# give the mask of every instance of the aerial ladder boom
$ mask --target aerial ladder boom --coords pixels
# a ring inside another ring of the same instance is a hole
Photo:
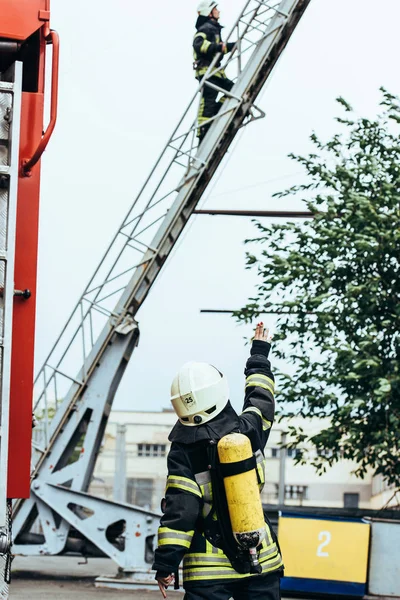
[[[236,71],[235,84],[219,113],[215,117],[200,147],[196,137],[198,108],[203,88],[212,84],[209,80],[221,67],[216,67],[218,56],[214,60],[109,247],[38,375],[35,387],[35,413],[40,423],[33,446],[33,474],[31,499],[16,504],[14,522],[15,552],[23,554],[58,554],[74,551],[110,556],[126,571],[148,571],[149,566],[143,539],[150,540],[156,529],[158,514],[94,497],[87,493],[116,390],[139,337],[136,315],[240,128],[264,114],[253,104],[311,0],[248,0],[228,37],[228,41],[237,41],[236,48],[223,67]],[[138,527],[143,537],[133,535]]]

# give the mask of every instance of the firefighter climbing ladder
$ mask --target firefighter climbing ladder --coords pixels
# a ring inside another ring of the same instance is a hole
[[[0,77],[0,392],[1,414],[0,451],[0,571],[1,575],[0,598],[8,598],[7,572],[10,566],[9,548],[11,543],[9,510],[10,506],[7,499],[8,441],[12,331],[12,321],[14,290],[14,269],[18,174],[19,135],[22,86],[22,64],[17,62]]]
[[[235,85],[212,124],[200,148],[196,145],[197,113],[202,90],[206,85],[215,87],[208,79],[221,69],[216,67],[218,56],[214,60],[109,247],[38,375],[35,384],[35,413],[40,422],[33,445],[33,477],[31,499],[17,502],[14,513],[14,552],[27,555],[64,553],[69,551],[111,556],[126,573],[135,573],[143,578],[149,566],[146,560],[150,543],[158,525],[158,515],[138,508],[90,496],[87,492],[115,393],[129,359],[138,341],[139,332],[135,317],[195,208],[230,146],[239,128],[264,115],[254,102],[285,47],[310,0],[248,0],[226,41],[238,41],[235,50],[223,66],[235,74]]]

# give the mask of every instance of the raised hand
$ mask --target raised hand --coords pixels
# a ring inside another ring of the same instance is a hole
[[[253,340],[257,340],[264,341],[270,343],[271,343],[272,339],[272,335],[270,335],[270,331],[269,328],[264,328],[264,324],[265,323],[262,322],[258,323],[255,329],[255,334],[253,338]]]

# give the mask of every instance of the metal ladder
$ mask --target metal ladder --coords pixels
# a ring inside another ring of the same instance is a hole
[[[128,361],[138,341],[139,333],[135,317],[194,210],[240,128],[265,114],[253,104],[311,0],[246,0],[245,5],[226,41],[237,42],[236,49],[221,68],[216,67],[218,56],[214,60],[161,154],[37,376],[35,384],[35,413],[40,423],[33,445],[33,478],[31,499],[16,503],[14,523],[15,552],[23,554],[56,554],[89,547],[110,556],[126,571],[148,570],[141,540],[133,535],[133,528],[141,526],[147,540],[154,534],[159,516],[148,511],[91,497],[87,493],[115,393]],[[198,109],[202,91],[209,81],[223,67],[235,72],[235,84],[212,123],[200,147],[196,137]],[[117,523],[121,518],[124,522],[123,545]],[[101,518],[101,529],[95,524]]]
[[[8,453],[8,430],[9,420],[12,330],[14,287],[14,268],[16,229],[20,126],[22,90],[22,64],[18,62],[0,75],[0,401],[1,405],[0,468],[0,598],[8,598],[8,572],[10,567],[11,525],[11,507],[7,495]]]

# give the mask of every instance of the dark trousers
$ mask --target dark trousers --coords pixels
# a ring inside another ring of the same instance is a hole
[[[232,583],[225,583],[222,581],[209,586],[201,586],[187,590],[183,600],[229,600],[233,597],[233,600],[281,600],[280,587],[280,574],[271,574],[271,575],[252,577],[242,579]]]
[[[200,142],[204,138],[211,124],[209,125],[204,125],[207,121],[209,119],[213,117],[217,114],[226,98],[225,96],[222,96],[218,102],[217,97],[220,92],[206,85],[204,86],[200,105],[198,119],[198,123],[203,126],[198,128],[198,135]],[[230,92],[234,84],[229,78],[213,76],[207,80],[211,83],[226,91]]]

